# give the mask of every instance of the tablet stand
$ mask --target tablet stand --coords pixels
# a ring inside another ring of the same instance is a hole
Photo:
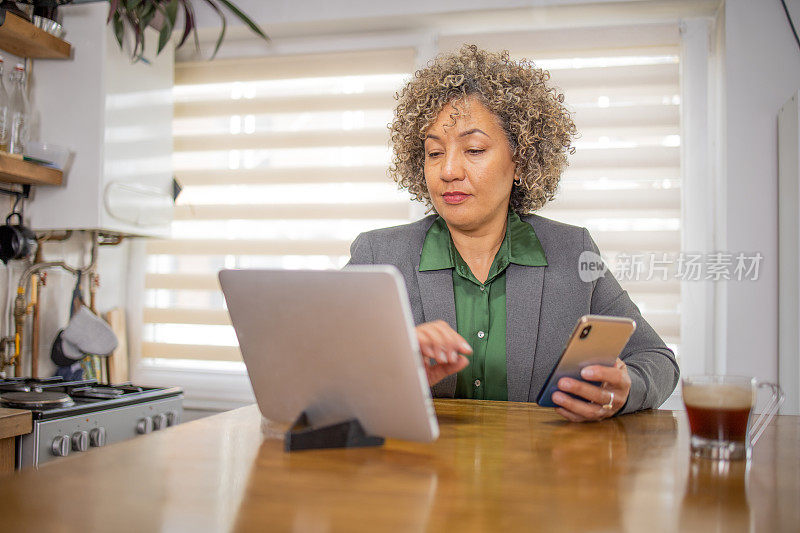
[[[306,412],[303,412],[285,434],[284,445],[285,451],[293,451],[313,449],[379,446],[384,443],[384,438],[367,435],[359,421],[354,418],[343,422],[317,428],[310,427]]]

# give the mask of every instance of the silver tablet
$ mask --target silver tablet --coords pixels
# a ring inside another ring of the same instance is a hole
[[[342,271],[222,270],[219,279],[258,405],[264,418],[279,422],[292,422],[305,410],[311,425],[322,426],[357,418],[367,433],[377,436],[426,442],[436,440],[439,431],[425,371],[419,351],[403,278],[392,266],[357,266]]]

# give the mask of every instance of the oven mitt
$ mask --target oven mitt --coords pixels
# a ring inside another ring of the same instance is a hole
[[[61,335],[61,350],[64,356],[74,362],[82,360],[87,354],[83,352],[76,346],[67,340]]]
[[[108,356],[118,347],[118,340],[112,329],[104,320],[93,313],[84,305],[73,314],[62,334],[62,345],[72,344],[66,347],[66,351],[72,351],[73,347],[84,354]],[[61,346],[63,351],[66,346]]]
[[[87,356],[71,343],[63,339],[63,329],[58,334],[53,343],[51,350],[51,359],[53,363],[60,367],[66,367],[70,366]]]

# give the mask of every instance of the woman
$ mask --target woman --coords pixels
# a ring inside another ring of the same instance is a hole
[[[434,396],[533,402],[555,364],[578,317],[591,313],[634,318],[638,327],[614,367],[592,366],[582,370],[582,377],[599,385],[562,377],[553,399],[560,414],[571,421],[587,421],[659,406],[673,390],[680,374],[673,355],[609,272],[591,283],[580,280],[578,268],[581,252],[600,253],[586,230],[530,214],[554,197],[576,130],[560,94],[548,86],[549,74],[525,62],[510,61],[507,53],[492,54],[467,45],[456,54],[441,57],[417,73],[398,95],[399,101],[391,127],[394,155],[391,174],[416,200],[424,202],[437,213],[411,224],[363,233],[352,243],[350,264],[393,264],[405,277],[421,352]]]

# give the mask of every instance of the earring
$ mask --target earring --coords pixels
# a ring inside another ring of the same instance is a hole
[[[521,185],[522,181],[521,178],[515,177],[515,178],[513,181],[514,185],[518,186]]]

